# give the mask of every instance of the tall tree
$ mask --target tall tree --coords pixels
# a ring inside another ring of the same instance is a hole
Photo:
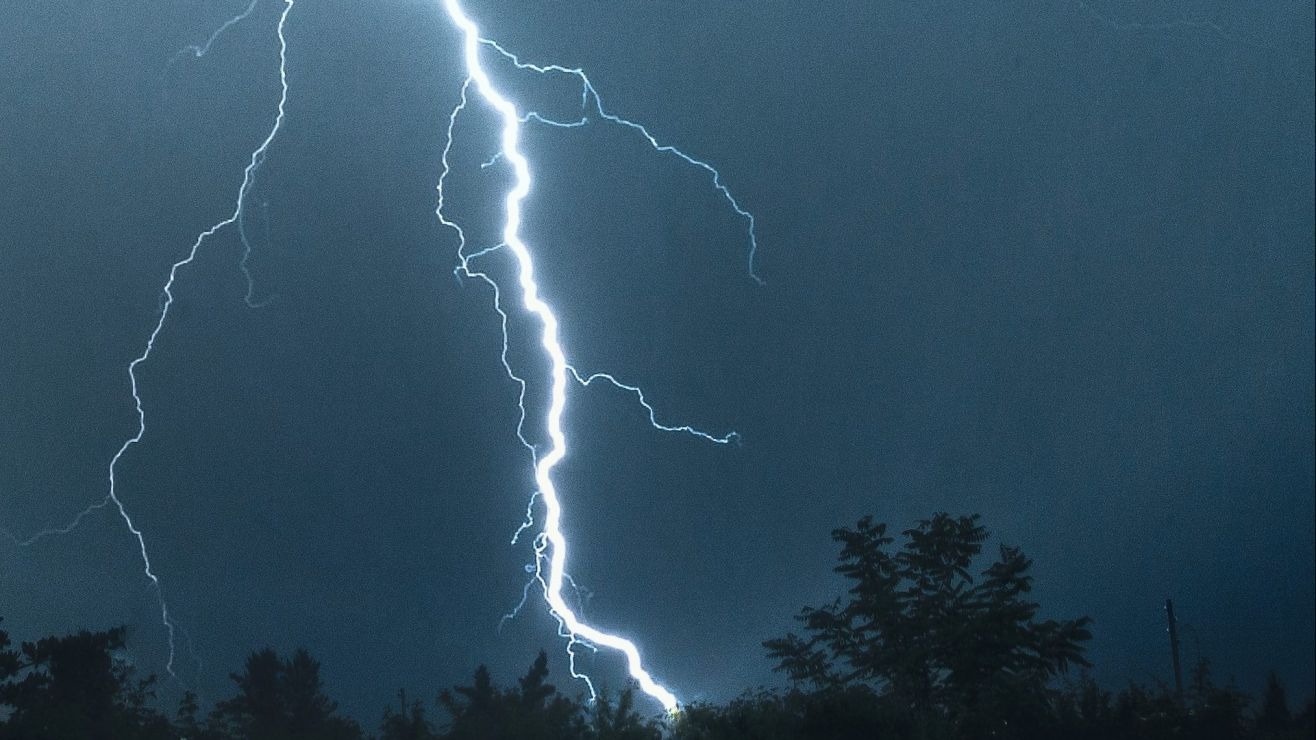
[[[1260,709],[1256,717],[1256,727],[1260,732],[1270,735],[1278,735],[1289,729],[1292,719],[1285,690],[1276,673],[1271,671],[1268,677],[1262,700]]]
[[[419,699],[408,702],[406,693],[404,689],[398,693],[401,711],[395,713],[390,706],[385,709],[381,727],[380,740],[437,740],[439,736],[426,717],[425,709]]]
[[[1004,724],[1024,725],[1046,699],[1048,681],[1073,665],[1087,665],[1081,644],[1090,638],[1088,617],[1062,621],[1036,619],[1039,605],[1025,597],[1032,589],[1031,562],[1019,548],[1000,545],[997,557],[975,579],[973,570],[989,534],[975,515],[954,517],[941,512],[903,532],[905,544],[897,551],[885,525],[865,516],[854,529],[840,528],[831,535],[842,546],[836,571],[852,582],[847,597],[821,607],[803,609],[797,617],[808,636],[792,634],[763,643],[777,666],[795,681],[824,691],[866,684],[923,714],[925,721],[947,716],[967,732],[997,732]]]
[[[70,636],[48,637],[22,644],[19,650],[12,650],[9,635],[0,630],[0,714],[6,717],[0,728],[0,738],[71,738],[131,740],[150,740],[172,736],[168,719],[146,705],[153,696],[154,676],[138,681],[130,664],[115,655],[124,648],[126,629],[121,627],[99,632],[82,631]]]
[[[605,695],[599,694],[590,713],[587,737],[597,740],[660,740],[662,733],[656,722],[642,718],[634,707],[634,688],[628,688],[619,695],[615,704]]]
[[[354,721],[336,715],[337,705],[325,695],[319,674],[320,666],[305,649],[298,648],[288,660],[283,659],[270,647],[251,653],[247,660],[242,674],[230,674],[238,689],[237,695],[218,704],[212,716],[214,726],[235,736],[255,740],[352,740],[363,735]]]
[[[451,740],[563,740],[582,737],[586,733],[582,705],[560,694],[548,680],[547,654],[541,651],[525,676],[519,680],[517,688],[508,690],[495,687],[485,666],[479,666],[475,673],[473,685],[442,692],[438,702],[450,714],[450,726],[442,736]]]

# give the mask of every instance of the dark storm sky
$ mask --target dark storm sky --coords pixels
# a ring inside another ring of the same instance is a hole
[[[869,512],[901,529],[936,511],[982,512],[986,526],[1036,559],[1037,597],[1049,617],[1093,616],[1090,656],[1105,681],[1168,677],[1162,600],[1176,599],[1189,662],[1202,655],[1250,689],[1273,667],[1304,697],[1313,687],[1313,6],[1308,2],[752,2],[512,0],[469,4],[487,32],[530,60],[585,67],[610,108],[714,164],[759,225],[761,289],[746,276],[744,225],[697,172],[619,128],[526,129],[536,182],[524,225],[573,361],[644,385],[666,419],[744,435],[732,449],[653,431],[623,394],[573,390],[566,423],[574,448],[560,470],[574,577],[591,591],[585,614],[638,640],[654,673],[685,699],[723,698],[774,677],[758,643],[792,628],[793,613],[838,594],[829,531]],[[148,433],[120,465],[121,496],[143,530],[172,611],[196,654],[179,660],[184,682],[217,699],[249,649],[306,645],[323,663],[331,694],[369,723],[401,684],[424,695],[466,678],[480,661],[508,681],[543,647],[561,654],[550,620],[537,603],[498,633],[498,618],[519,600],[529,548],[508,546],[533,484],[515,430],[515,386],[503,376],[488,289],[452,278],[455,242],[432,215],[443,129],[463,79],[456,37],[435,2],[300,0],[288,22],[289,112],[246,204],[258,309],[246,308],[236,232],[222,231],[180,275],[175,308],[140,378]],[[168,60],[247,5],[245,0],[115,4],[52,0],[0,9],[0,525],[20,536],[63,522],[105,494],[107,461],[136,425],[125,371],[154,324],[163,277],[200,231],[229,213],[246,159],[270,126],[278,91],[274,0],[222,37],[204,59]],[[0,614],[16,637],[130,623],[133,658],[144,671],[163,672],[164,635],[134,542],[117,518],[100,511],[73,534],[20,549],[0,540]],[[494,234],[503,170],[478,168],[496,147],[490,116],[475,110],[458,127],[451,200],[481,244]],[[502,68],[499,82],[548,114],[572,117],[576,91]],[[522,323],[510,355],[531,378],[544,368]],[[618,686],[617,661],[603,656],[593,666],[603,684]]]

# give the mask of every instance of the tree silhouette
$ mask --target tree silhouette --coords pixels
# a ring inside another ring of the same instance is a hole
[[[770,656],[793,681],[824,691],[867,684],[913,709],[924,726],[949,718],[967,733],[1026,733],[1029,723],[1046,709],[1048,681],[1073,665],[1087,666],[1081,643],[1091,638],[1086,617],[1061,622],[1035,619],[1040,605],[1024,597],[1032,589],[1031,562],[1017,547],[1000,546],[998,556],[975,580],[971,571],[989,535],[977,515],[953,517],[940,512],[903,533],[906,543],[895,552],[886,526],[865,516],[854,529],[840,528],[831,535],[842,546],[836,571],[852,582],[847,598],[819,608],[806,608],[797,616],[809,637],[792,634],[764,642]]]
[[[511,687],[496,686],[484,665],[476,670],[471,683],[440,693],[436,704],[449,715],[442,729],[426,717],[426,706],[400,691],[398,708],[385,708],[378,740],[869,740],[875,738],[914,740],[1297,740],[1316,738],[1316,707],[1309,698],[1295,714],[1277,677],[1272,673],[1259,704],[1231,684],[1216,684],[1209,661],[1198,660],[1182,698],[1162,680],[1107,691],[1087,674],[1056,680],[1072,666],[1087,666],[1082,644],[1089,639],[1088,618],[1060,621],[1038,619],[1039,606],[1029,600],[1032,562],[1016,547],[1000,546],[991,562],[980,562],[988,534],[975,517],[935,515],[904,532],[902,546],[869,516],[832,534],[841,547],[837,569],[849,582],[848,594],[823,607],[803,609],[798,618],[805,632],[764,642],[769,655],[792,680],[793,688],[749,692],[724,704],[694,703],[664,721],[639,713],[633,688],[589,703],[563,694],[550,682],[547,655],[541,651],[525,674]],[[301,648],[286,659],[269,647],[249,654],[241,673],[231,674],[236,693],[205,716],[196,695],[184,693],[173,722],[152,708],[154,677],[138,680],[126,656],[124,627],[15,644],[0,628],[0,740],[165,740],[360,740],[362,732],[323,691],[319,663]]]
[[[442,737],[454,740],[553,740],[582,737],[585,731],[581,705],[557,693],[556,687],[547,682],[548,670],[546,653],[541,651],[526,675],[520,679],[516,689],[506,690],[494,686],[487,668],[481,664],[475,672],[473,685],[442,692],[438,702],[450,714],[450,726]]]
[[[440,736],[426,717],[425,709],[419,699],[408,703],[405,690],[401,690],[399,694],[401,713],[394,713],[391,707],[385,707],[381,730],[380,740],[437,740]]]
[[[237,695],[218,704],[212,716],[212,730],[252,740],[335,740],[361,737],[361,731],[355,722],[336,715],[337,705],[323,693],[319,670],[320,666],[305,649],[298,648],[290,659],[284,660],[270,647],[251,653],[247,660],[242,674],[230,674],[238,689]]]
[[[541,650],[526,675],[520,678],[515,688],[505,689],[495,686],[485,665],[477,668],[472,685],[456,687],[441,693],[437,701],[450,714],[449,726],[438,737],[449,740],[660,740],[663,731],[655,721],[645,719],[634,709],[634,690],[623,691],[614,702],[601,693],[589,708],[581,700],[565,697],[548,680],[547,654]]]
[[[154,677],[135,681],[132,666],[114,655],[124,647],[126,628],[120,627],[101,632],[83,631],[64,637],[48,637],[22,644],[19,650],[12,650],[9,635],[0,629],[0,715],[7,714],[7,721],[0,728],[0,738],[67,738],[152,740],[172,736],[167,718],[146,706],[153,695]]]
[[[634,689],[627,689],[620,694],[615,705],[603,694],[599,694],[589,720],[589,736],[598,740],[660,740],[662,733],[656,722],[644,720],[634,708]]]
[[[1256,718],[1256,728],[1265,735],[1280,736],[1291,727],[1292,718],[1287,699],[1286,693],[1276,674],[1273,670],[1268,676],[1267,682],[1262,698],[1261,707]]]
[[[811,692],[795,689],[786,692],[766,691],[743,695],[724,705],[698,704],[683,708],[672,728],[672,740],[871,740],[875,738],[914,738],[908,717],[866,685],[855,685]]]
[[[222,740],[223,736],[214,729],[202,723],[201,718],[201,709],[196,694],[188,690],[183,695],[179,702],[174,723],[174,727],[179,736],[188,740]]]

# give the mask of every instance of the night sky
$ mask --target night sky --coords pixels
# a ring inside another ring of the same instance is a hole
[[[981,514],[988,529],[1033,557],[1043,616],[1094,618],[1089,654],[1102,681],[1169,679],[1163,600],[1175,599],[1188,663],[1202,657],[1252,691],[1276,668],[1296,700],[1313,691],[1313,324],[1313,8],[1310,2],[832,2],[645,0],[471,0],[467,9],[488,34],[529,60],[585,68],[611,111],[646,124],[661,140],[711,162],[758,223],[757,285],[748,275],[746,227],[701,171],[651,149],[635,132],[598,122],[571,130],[529,125],[523,141],[537,179],[523,228],[573,362],[642,385],[664,420],[741,433],[739,447],[654,431],[629,396],[604,387],[572,388],[566,424],[573,448],[557,474],[585,616],[637,640],[652,671],[684,700],[725,699],[755,685],[779,683],[759,643],[794,628],[793,614],[841,593],[829,531],[869,513],[901,530],[937,511]],[[248,308],[237,230],[221,230],[180,273],[169,319],[139,377],[148,431],[118,466],[120,496],[142,530],[180,635],[180,684],[218,700],[249,650],[305,646],[322,661],[328,692],[369,725],[402,685],[420,697],[467,679],[481,661],[509,682],[545,647],[567,688],[555,626],[539,601],[498,630],[525,587],[529,539],[510,545],[534,483],[515,431],[517,390],[499,363],[499,323],[485,284],[454,279],[456,239],[433,215],[444,129],[464,78],[458,39],[436,0],[300,0],[288,18],[288,114],[245,203],[254,303]],[[199,59],[174,53],[204,40],[248,0],[111,3],[49,0],[0,8],[0,527],[20,538],[63,523],[106,495],[108,460],[137,427],[126,370],[155,324],[164,279],[198,234],[231,212],[244,165],[271,125],[278,96],[277,0],[264,0]],[[117,515],[102,509],[72,533],[20,548],[0,536],[0,617],[17,638],[127,623],[136,666],[163,675],[167,638],[134,541]],[[495,118],[475,106],[457,125],[448,215],[462,218],[476,247],[496,242],[507,168],[479,166],[497,150]],[[576,86],[494,66],[503,89],[548,116],[578,116]],[[544,396],[536,326],[513,317],[509,360],[529,379],[530,437]],[[585,662],[602,686],[621,687],[620,661],[606,653]]]

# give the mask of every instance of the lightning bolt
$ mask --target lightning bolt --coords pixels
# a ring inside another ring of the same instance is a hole
[[[252,153],[244,170],[232,213],[199,233],[183,258],[172,264],[162,288],[159,315],[141,352],[127,367],[137,420],[137,430],[122,443],[110,461],[108,468],[108,491],[105,497],[83,509],[67,525],[42,530],[24,539],[5,532],[9,539],[22,546],[31,545],[46,537],[72,533],[91,513],[113,506],[136,542],[145,575],[155,593],[162,623],[168,638],[168,656],[165,670],[176,680],[175,664],[178,634],[188,637],[171,616],[163,585],[152,564],[144,533],[134,520],[120,496],[116,473],[120,462],[126,453],[143,439],[147,431],[145,410],[139,390],[137,369],[151,357],[157,339],[165,326],[175,299],[173,292],[181,269],[191,264],[197,257],[204,243],[222,229],[235,224],[241,229],[245,201],[255,176],[284,121],[288,90],[286,68],[287,46],[285,35],[286,20],[296,0],[283,0],[284,6],[278,21],[280,95],[274,122],[264,138]],[[170,60],[170,64],[188,53],[198,58],[205,55],[217,38],[234,25],[249,16],[255,9],[258,0],[253,0],[245,10],[227,21],[202,44],[185,47]],[[245,263],[251,251],[244,234],[242,240],[246,248],[240,267],[249,280],[247,299],[251,304],[250,276]]]
[[[519,386],[517,436],[531,454],[537,488],[528,504],[526,519],[513,537],[514,544],[522,532],[534,525],[533,506],[537,498],[544,508],[544,521],[534,543],[535,557],[533,572],[561,634],[567,639],[573,675],[586,681],[593,696],[593,684],[575,669],[575,645],[610,649],[624,655],[629,675],[670,713],[680,709],[676,696],[647,672],[635,643],[585,623],[564,599],[564,585],[574,585],[566,571],[568,544],[562,527],[563,503],[553,480],[553,471],[569,449],[562,423],[570,380],[587,387],[599,381],[631,394],[647,412],[651,426],[659,430],[692,435],[714,443],[727,444],[740,439],[734,431],[718,436],[687,425],[663,423],[641,389],[604,372],[582,373],[569,363],[559,337],[559,320],[552,307],[541,298],[530,249],[520,234],[523,202],[530,192],[532,181],[529,163],[519,146],[522,125],[532,121],[564,129],[587,124],[590,109],[599,119],[634,130],[656,151],[672,155],[710,174],[714,188],[726,199],[734,211],[747,221],[749,237],[749,275],[760,284],[764,283],[753,270],[757,246],[754,217],[739,204],[712,165],[658,141],[644,126],[607,112],[596,90],[582,69],[527,63],[484,36],[456,0],[443,0],[444,9],[453,25],[461,32],[467,77],[458,102],[449,115],[446,140],[442,152],[436,215],[442,224],[454,230],[459,241],[457,275],[480,279],[492,288],[495,311],[500,315],[503,340],[501,359],[506,374]],[[449,159],[457,117],[467,106],[471,86],[502,121],[500,149],[481,168],[505,161],[514,172],[514,183],[505,195],[505,217],[501,243],[467,255],[465,230],[444,213],[444,183],[450,171]],[[551,445],[543,455],[524,437],[526,381],[516,374],[508,360],[508,315],[503,306],[503,290],[493,278],[472,266],[473,259],[503,248],[513,253],[517,268],[516,286],[522,307],[537,318],[541,327],[540,345],[550,364],[550,395],[544,421]],[[576,121],[554,121],[532,111],[522,114],[511,100],[498,91],[480,60],[481,48],[491,49],[521,70],[575,76],[580,80],[582,116]],[[504,620],[512,617],[524,604],[528,586],[519,605]]]
[[[575,647],[612,649],[625,657],[629,675],[670,713],[680,708],[675,695],[647,672],[635,643],[585,623],[565,600],[564,588],[568,586],[580,597],[582,591],[566,571],[568,547],[561,525],[563,505],[551,474],[567,453],[567,441],[562,425],[569,381],[586,388],[601,382],[631,395],[647,413],[650,424],[657,430],[690,435],[719,445],[739,441],[738,433],[712,434],[689,425],[664,422],[639,386],[629,384],[606,372],[583,373],[570,363],[559,340],[559,321],[553,309],[540,296],[530,249],[520,235],[522,201],[529,195],[532,180],[528,160],[519,148],[521,126],[533,122],[564,129],[587,125],[591,116],[636,131],[655,151],[672,155],[709,174],[714,187],[748,225],[748,274],[763,285],[753,266],[757,248],[754,216],[742,207],[722,181],[720,172],[710,164],[658,140],[644,126],[608,112],[594,86],[582,70],[554,65],[527,64],[492,40],[486,39],[456,0],[442,0],[449,19],[462,34],[466,79],[458,102],[449,115],[438,188],[437,218],[459,236],[457,276],[478,279],[492,288],[494,309],[500,317],[503,342],[500,360],[508,377],[519,385],[517,435],[532,460],[537,487],[527,505],[526,518],[512,540],[534,525],[534,503],[539,500],[545,517],[534,543],[533,577],[512,617],[523,605],[531,584],[537,583],[567,642],[573,675],[585,680],[593,695],[593,684],[575,668]],[[149,360],[170,315],[180,271],[194,262],[205,243],[226,227],[235,226],[244,248],[239,266],[249,285],[243,301],[254,308],[265,304],[255,301],[248,261],[252,251],[244,225],[244,205],[268,150],[283,125],[288,96],[286,23],[296,0],[285,0],[277,23],[280,93],[274,123],[248,159],[231,213],[197,234],[185,256],[172,264],[162,288],[159,314],[140,354],[127,367],[137,420],[137,430],[120,445],[108,464],[108,494],[81,511],[65,526],[42,530],[24,540],[0,528],[0,533],[22,546],[30,545],[46,537],[71,533],[94,512],[113,506],[137,544],[145,575],[156,596],[169,647],[166,670],[174,679],[177,635],[188,636],[172,619],[162,583],[152,564],[145,535],[120,497],[117,473],[120,460],[147,435],[146,416],[137,378],[138,367]],[[501,147],[481,168],[505,162],[514,170],[515,182],[505,196],[506,215],[500,244],[467,254],[465,232],[444,213],[444,193],[456,119],[467,106],[471,86],[502,121]],[[540,344],[550,364],[550,397],[543,421],[551,443],[543,455],[524,435],[526,381],[517,374],[508,358],[508,315],[503,305],[503,288],[493,277],[473,266],[473,261],[504,248],[514,255],[517,267],[516,288],[523,308],[537,318],[541,325]],[[556,121],[532,111],[521,114],[515,104],[497,90],[480,61],[480,49],[491,49],[520,70],[576,76],[581,82],[581,117],[572,121]],[[203,57],[223,33],[252,14],[259,0],[252,0],[245,10],[225,22],[203,43],[182,48],[165,67],[186,56]]]

